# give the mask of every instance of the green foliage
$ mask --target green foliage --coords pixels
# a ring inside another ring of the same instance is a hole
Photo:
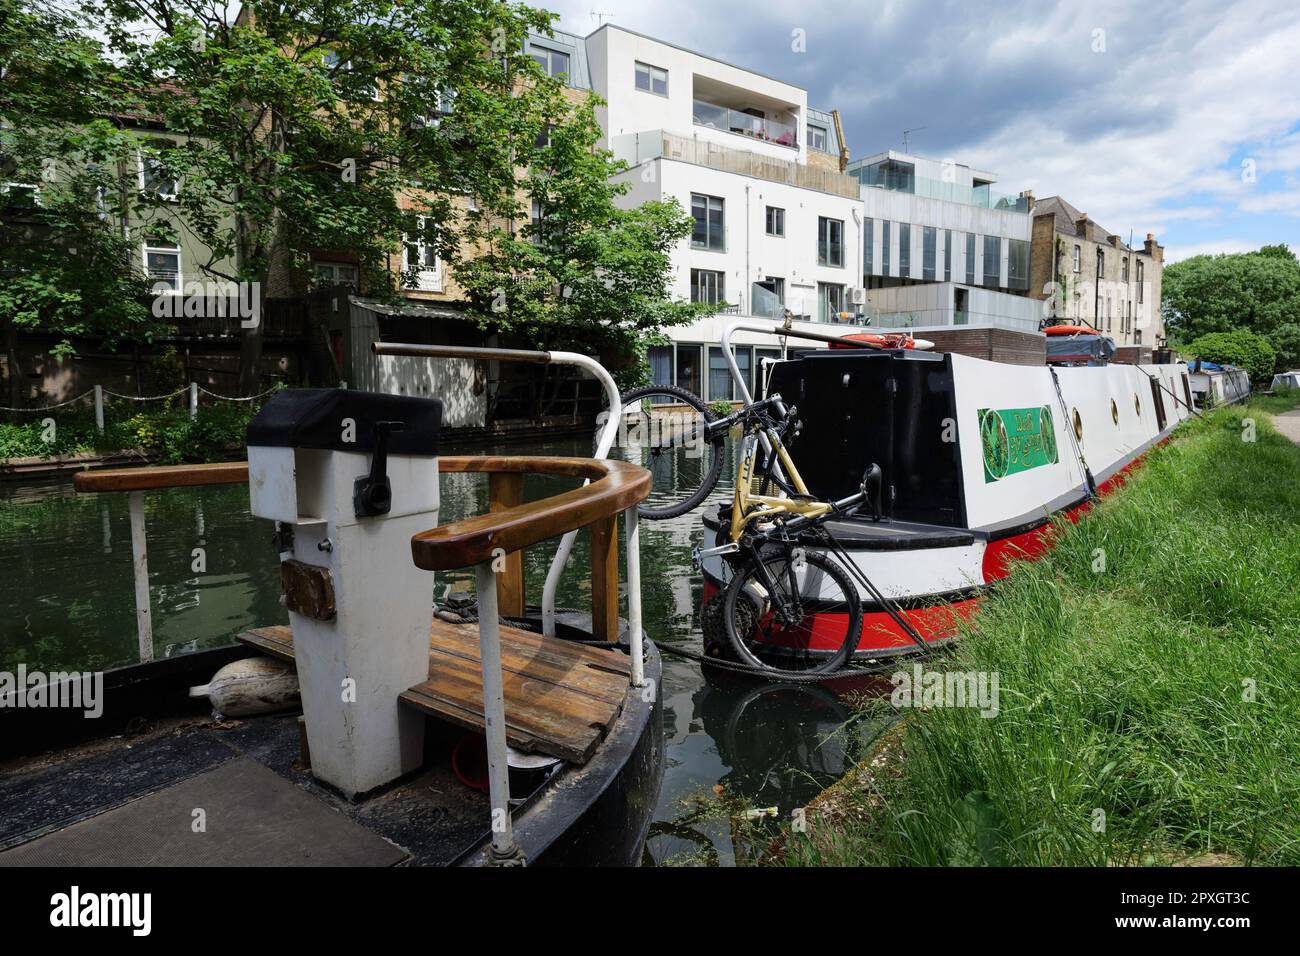
[[[1269,340],[1277,354],[1278,370],[1293,367],[1300,354],[1300,263],[1286,245],[1272,245],[1251,253],[1196,256],[1166,267],[1163,274],[1162,305],[1172,340],[1184,344],[1208,333],[1244,329]]]
[[[1273,349],[1266,340],[1245,330],[1213,332],[1199,336],[1183,349],[1191,355],[1221,364],[1232,364],[1247,370],[1252,380],[1257,382],[1270,378],[1273,374],[1276,357]]]
[[[926,666],[999,674],[1000,710],[990,719],[967,707],[910,712],[887,759],[868,761],[839,823],[820,822],[788,841],[787,863],[933,865],[984,861],[1016,865],[1095,866],[1169,863],[1212,853],[1231,863],[1300,864],[1300,780],[1293,755],[1300,750],[1300,506],[1300,449],[1274,431],[1253,404],[1187,423],[1118,493],[1077,524],[1063,522],[1057,547],[1037,562],[1020,567],[987,598],[950,661]],[[1246,417],[1255,418],[1255,441],[1243,441]]]

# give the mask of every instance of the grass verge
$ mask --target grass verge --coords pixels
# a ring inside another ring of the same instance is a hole
[[[998,673],[1001,709],[988,719],[972,707],[912,711],[886,757],[860,769],[836,797],[842,811],[809,822],[807,833],[787,834],[777,862],[795,865],[1128,865],[1196,860],[1295,865],[1300,862],[1300,449],[1274,431],[1263,412],[1295,405],[1285,399],[1272,406],[1225,409],[1184,425],[1168,445],[1154,452],[1123,489],[1076,525],[1063,525],[1058,546],[1040,561],[1022,566],[991,595],[942,669]]]

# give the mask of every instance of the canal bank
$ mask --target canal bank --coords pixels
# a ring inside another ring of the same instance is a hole
[[[866,704],[866,712],[897,723],[843,782],[821,795],[773,847],[766,861],[792,865],[1125,865],[1184,862],[1294,865],[1298,862],[1300,722],[1300,448],[1281,435],[1268,414],[1295,407],[1294,398],[1280,395],[1190,421],[1131,478],[1126,488],[1076,525],[1063,526],[1058,547],[1034,564],[1022,566],[989,597],[952,656],[928,666],[962,677],[996,677],[995,707],[963,706],[949,692],[918,700],[900,692]]]

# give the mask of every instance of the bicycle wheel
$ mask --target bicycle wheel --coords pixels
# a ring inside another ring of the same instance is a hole
[[[857,645],[862,629],[862,603],[855,584],[838,564],[820,553],[797,548],[763,554],[759,563],[751,559],[739,568],[726,590],[723,615],[731,645],[743,663],[773,672],[827,673],[840,669],[849,661]]]
[[[720,435],[712,441],[706,441],[705,427],[717,418],[699,397],[684,389],[668,385],[650,385],[628,391],[621,396],[623,406],[622,421],[609,455],[643,466],[652,473],[651,492],[638,508],[640,516],[649,520],[659,520],[677,517],[694,509],[713,491],[720,475],[725,449],[725,436]]]

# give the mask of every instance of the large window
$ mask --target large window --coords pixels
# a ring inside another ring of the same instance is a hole
[[[1008,288],[1015,290],[1027,290],[1029,286],[1030,254],[1030,242],[1022,240],[1008,240]]]
[[[923,250],[922,279],[932,281],[936,278],[937,256],[937,230],[933,227],[923,227]]]
[[[709,270],[691,269],[691,302],[717,305],[725,301],[725,276],[723,272]]]
[[[530,224],[532,228],[531,241],[537,245],[541,245],[544,239],[546,211],[544,206],[540,200],[534,198],[530,204]]]
[[[864,275],[870,275],[873,271],[874,233],[874,220],[871,218],[865,218],[863,225],[863,231],[864,258],[863,269]]]
[[[898,271],[900,277],[906,278],[910,277],[911,250],[910,223],[899,223],[899,266]]]
[[[698,395],[703,393],[702,361],[702,345],[677,345],[676,350],[676,385]]]
[[[983,286],[993,288],[998,288],[1000,279],[1000,238],[996,236],[984,236],[983,241]]]
[[[567,53],[530,43],[529,55],[537,62],[545,74],[552,77],[560,77],[569,75],[570,57]]]
[[[673,346],[653,346],[649,348],[647,357],[651,375],[651,383],[658,385],[672,384],[673,380]]]
[[[144,245],[144,262],[146,275],[155,291],[180,291],[182,282],[180,249],[175,243],[147,240]]]
[[[822,126],[809,123],[807,127],[808,146],[812,149],[824,152],[828,152],[828,132],[826,128]]]
[[[951,281],[952,272],[951,268],[952,262],[952,230],[945,230],[944,237],[944,271],[943,282]]]
[[[709,347],[709,366],[708,397],[710,401],[739,399],[740,397],[721,347]],[[736,363],[747,388],[753,395],[752,362],[752,350],[748,346],[733,347]]]
[[[355,291],[359,290],[358,268],[356,264],[322,261],[314,261],[313,266],[316,286],[330,286],[343,285],[351,287]]]
[[[975,233],[965,233],[965,283],[968,285],[974,285],[975,281]]]
[[[778,237],[785,237],[785,211],[782,207],[766,206],[765,223],[767,235]]]
[[[164,141],[149,143],[147,148],[140,153],[140,189],[146,196],[167,200],[175,200],[178,195],[178,182],[176,176],[168,170],[166,160],[167,152],[174,148],[174,144]]]
[[[818,223],[818,264],[827,266],[842,267],[844,263],[843,252],[843,221],[819,216]]]
[[[844,285],[818,282],[818,300],[819,304],[818,321],[829,323],[839,322],[839,313],[844,311]]]
[[[721,251],[725,250],[725,230],[724,199],[692,192],[691,197],[692,214],[694,221],[691,245],[695,248]]]
[[[666,97],[668,93],[668,71],[664,69],[640,62],[635,62],[635,83],[636,89]]]
[[[424,217],[419,217],[418,224],[421,232],[416,237],[404,237],[404,270],[412,275],[405,281],[408,288],[426,291],[441,291],[441,277],[440,264],[435,247],[425,241],[423,234],[425,223]],[[539,207],[534,199],[534,214],[539,213]],[[540,219],[536,219],[535,224],[540,223]],[[539,241],[535,234],[534,241]]]
[[[882,267],[881,272],[882,276],[889,276],[891,267],[891,223],[887,220],[882,222],[882,244],[881,248],[882,258]]]

